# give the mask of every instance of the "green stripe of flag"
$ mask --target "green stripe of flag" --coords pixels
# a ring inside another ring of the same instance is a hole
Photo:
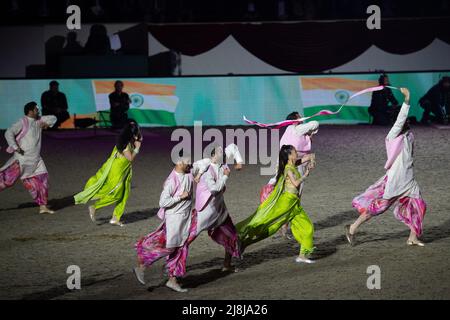
[[[147,124],[167,126],[176,126],[175,114],[171,112],[161,110],[139,109],[133,109],[128,109],[128,116],[136,121],[140,124]]]
[[[353,123],[355,122],[368,123],[370,119],[370,115],[369,115],[367,106],[344,106],[338,115],[323,115],[316,118],[318,120],[332,120],[330,119],[348,120]],[[308,107],[303,109],[305,117],[311,116],[322,110],[337,111],[341,105],[323,105],[321,106]],[[341,121],[338,122],[342,123]]]

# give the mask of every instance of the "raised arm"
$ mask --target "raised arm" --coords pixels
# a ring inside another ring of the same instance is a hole
[[[407,120],[410,107],[410,94],[408,89],[406,88],[402,88],[400,89],[405,98],[400,111],[397,117],[396,121],[393,126],[389,132],[386,139],[390,140],[395,139],[401,132],[406,121]]]
[[[53,115],[44,115],[46,116],[42,116],[39,120],[47,127],[53,127],[54,125],[57,121],[57,117]]]
[[[316,134],[318,130],[319,126],[319,122],[317,121],[311,121],[309,122],[295,126],[295,130],[296,134],[300,135],[309,134]]]
[[[206,171],[211,163],[211,159],[209,158],[206,158],[196,161],[193,163],[191,171],[194,176],[201,175]]]
[[[241,164],[244,162],[243,158],[236,144],[232,143],[233,144],[229,144],[225,149],[225,153],[228,160],[228,158],[232,158],[237,162],[235,163]]]
[[[22,120],[19,120],[6,130],[5,135],[4,135],[7,142],[9,146],[15,150],[19,150],[20,149],[18,145],[17,144],[16,137],[20,132],[22,129]]]

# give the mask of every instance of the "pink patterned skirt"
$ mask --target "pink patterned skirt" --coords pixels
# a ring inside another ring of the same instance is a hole
[[[419,236],[422,234],[423,221],[426,211],[426,204],[422,197],[416,198],[398,196],[390,199],[383,199],[383,197],[387,180],[387,176],[384,176],[371,186],[362,194],[354,198],[351,205],[361,214],[369,214],[373,216],[381,214],[388,210],[394,204],[394,216],[405,224]]]

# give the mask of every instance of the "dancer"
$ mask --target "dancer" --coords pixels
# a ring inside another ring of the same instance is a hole
[[[182,277],[186,272],[186,261],[188,253],[188,244],[192,242],[196,235],[197,220],[196,222],[197,213],[194,209],[191,214],[193,179],[192,174],[190,174],[191,163],[189,157],[182,157],[175,161],[175,167],[165,182],[159,201],[160,209],[157,216],[162,217],[163,221],[155,231],[142,238],[136,243],[136,247],[138,258],[138,266],[133,269],[135,275],[137,279],[141,284],[145,284],[144,277],[145,268],[148,267],[161,258],[166,257],[166,267],[169,277],[166,286],[178,292],[186,292],[187,290],[180,287],[177,281],[177,277]]]
[[[6,131],[5,136],[7,142],[9,146],[6,151],[14,154],[0,170],[0,192],[5,189],[12,186],[20,177],[25,187],[30,193],[35,202],[40,206],[39,212],[45,214],[52,214],[55,212],[47,207],[48,195],[48,173],[43,160],[40,154],[41,146],[42,130],[53,126],[58,119],[52,115],[40,117],[39,108],[35,102],[29,102],[24,107],[24,112],[25,116],[14,124]]]
[[[125,208],[131,187],[132,169],[132,163],[139,152],[142,141],[142,136],[138,124],[133,121],[129,121],[125,126],[119,136],[118,141],[109,158],[97,172],[97,173],[88,180],[83,191],[74,196],[75,204],[84,204],[91,200],[96,200],[94,205],[89,206],[89,213],[92,221],[95,222],[96,209],[115,204],[115,208],[109,224],[120,226],[124,225],[120,220]]]
[[[224,195],[226,188],[226,183],[230,174],[230,170],[227,165],[223,165],[224,153],[222,147],[215,147],[211,154],[210,164],[205,172],[201,177],[196,190],[196,195],[195,206],[197,213],[197,226],[196,235],[200,234],[202,231],[207,230],[210,237],[216,242],[225,248],[225,256],[222,271],[238,271],[231,264],[232,257],[240,257],[240,253],[237,233],[224,201]]]
[[[410,234],[406,244],[411,245],[424,246],[424,243],[418,240],[418,236],[422,235],[422,226],[424,217],[426,210],[426,204],[421,195],[418,183],[414,180],[413,165],[413,155],[414,137],[410,129],[409,124],[407,119],[410,106],[410,91],[406,88],[400,89],[404,97],[404,102],[399,113],[396,121],[386,137],[387,161],[385,165],[386,174],[370,187],[362,194],[353,199],[352,205],[360,214],[359,218],[352,224],[345,227],[346,238],[352,246],[355,244],[355,234],[359,226],[371,218],[384,212],[394,205],[394,214],[396,218],[406,224],[410,229]]]
[[[314,263],[314,261],[306,257],[313,252],[313,239],[314,227],[308,216],[300,204],[299,189],[309,174],[311,168],[307,168],[302,176],[296,166],[298,155],[297,150],[291,145],[283,145],[279,153],[278,172],[276,178],[276,184],[274,190],[262,204],[258,208],[255,213],[236,225],[241,243],[241,252],[243,252],[248,246],[271,236],[277,232],[284,224],[290,222],[293,235],[300,245],[300,252],[295,261],[299,263]]]
[[[302,176],[307,168],[311,169],[315,167],[315,155],[311,152],[312,148],[312,136],[318,133],[319,123],[318,121],[309,121],[311,122],[304,123],[298,122],[287,127],[280,141],[280,148],[284,145],[292,145],[297,150],[299,159],[306,155],[310,155],[310,160],[303,162],[297,168]],[[263,202],[273,190],[276,182],[276,176],[269,181],[267,185],[262,188],[260,194],[260,202]],[[287,116],[286,120],[294,120],[302,118],[298,112],[293,112]],[[280,229],[282,236],[283,236],[289,239],[288,233],[289,225],[287,224]],[[301,198],[304,187],[304,183],[300,186],[299,193],[299,197]]]

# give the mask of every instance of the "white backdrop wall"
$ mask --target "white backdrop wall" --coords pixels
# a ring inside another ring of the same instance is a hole
[[[0,77],[4,78],[13,77],[25,77],[26,65],[41,65],[45,63],[45,41],[56,35],[66,36],[69,31],[65,25],[51,25],[49,26],[7,27],[0,28],[0,37],[4,44],[0,53]],[[230,36],[220,44],[208,52],[192,57],[182,55],[181,60],[182,75],[216,75],[239,74],[285,74],[289,72],[276,68],[264,62],[250,53],[237,42],[234,37]],[[372,46],[358,57],[343,65],[328,71],[345,73],[358,72],[368,72],[377,70],[398,71],[412,71],[421,70],[425,71],[450,69],[450,45],[436,39],[427,47],[415,53],[404,55],[391,54]],[[149,54],[153,55],[168,50],[149,33],[148,37],[149,49]],[[91,25],[85,24],[77,32],[79,41],[83,46],[87,40]],[[106,24],[109,35],[133,26],[132,24]]]

